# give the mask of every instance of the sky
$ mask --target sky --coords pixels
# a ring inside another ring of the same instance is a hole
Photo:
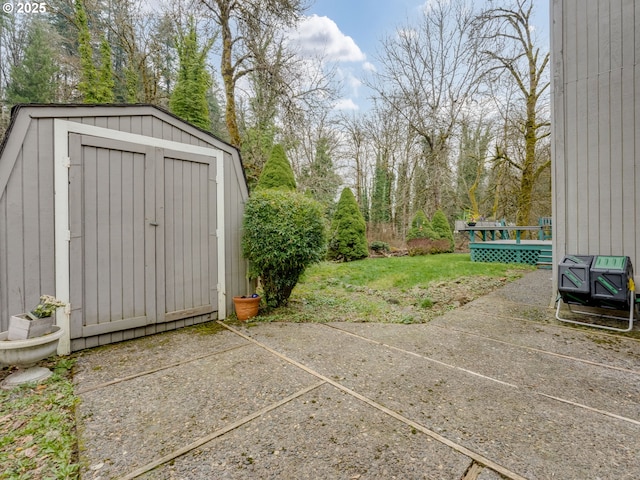
[[[315,0],[311,7],[306,13],[306,17],[295,35],[301,53],[311,55],[319,49],[337,65],[337,73],[343,85],[343,95],[336,105],[336,109],[345,110],[366,110],[370,94],[360,80],[369,72],[376,69],[376,54],[380,49],[380,40],[386,36],[393,34],[397,27],[408,24],[414,19],[429,0]],[[535,19],[533,23],[538,33],[548,42],[549,21],[548,16],[549,0],[535,0]]]

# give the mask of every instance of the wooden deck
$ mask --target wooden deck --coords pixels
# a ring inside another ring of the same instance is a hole
[[[471,254],[471,260],[475,262],[521,263],[523,264],[536,265],[542,268],[550,268],[552,264],[552,240],[520,240],[519,242],[515,240],[492,240],[494,241],[471,242],[469,246]]]

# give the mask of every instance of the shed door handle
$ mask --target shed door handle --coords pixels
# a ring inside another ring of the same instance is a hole
[[[153,226],[159,226],[159,223],[158,223],[154,221],[150,222],[150,225]]]

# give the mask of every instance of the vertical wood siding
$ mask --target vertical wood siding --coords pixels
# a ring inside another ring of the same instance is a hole
[[[554,197],[554,264],[558,263],[565,254],[629,255],[635,265],[636,284],[640,278],[640,133],[640,68],[638,64],[640,41],[640,4],[633,0],[551,0],[552,26],[553,153]]]
[[[84,142],[83,153],[88,161],[70,168],[70,184],[80,182],[83,188],[70,190],[70,202],[84,205],[83,209],[70,211],[71,244],[71,270],[83,274],[71,280],[72,328],[85,327],[83,336],[71,340],[73,351],[208,321],[212,315],[197,308],[217,309],[216,245],[206,238],[216,234],[215,215],[215,183],[210,166],[196,158],[187,158],[179,152],[161,152],[148,146],[144,149]],[[0,331],[7,329],[9,316],[26,310],[36,304],[40,293],[55,293],[53,158],[53,119],[57,118],[196,145],[224,150],[225,224],[222,228],[228,250],[226,256],[227,311],[232,312],[232,296],[250,293],[246,275],[247,267],[240,250],[242,214],[248,193],[237,152],[227,145],[152,107],[131,106],[127,107],[24,107],[18,114],[0,157]],[[141,318],[151,313],[156,321],[165,315],[162,323],[152,323],[117,332],[102,330],[104,322]],[[161,225],[162,234],[152,238],[149,211],[160,203],[164,213],[170,211],[174,229]],[[155,299],[161,283],[166,303],[162,312],[155,312],[149,305],[151,293]],[[166,252],[159,258],[145,257],[152,245]],[[96,246],[89,250],[83,247],[75,233],[81,228],[84,241]],[[155,169],[147,169],[149,156],[162,159]],[[158,283],[150,281],[148,263],[154,263],[153,277]],[[168,274],[170,268],[179,273],[173,277]]]
[[[54,269],[52,260],[54,255],[54,244],[53,237],[42,232],[53,232],[53,183],[52,122],[36,123],[30,121],[24,130],[18,129],[18,134],[27,135],[32,141],[13,146],[7,145],[4,151],[15,154],[5,187],[0,193],[0,330],[8,329],[8,319],[11,314],[24,312],[36,305],[41,294],[55,294]]]
[[[164,183],[163,202],[164,228],[165,314],[197,309],[212,311],[217,309],[217,272],[215,251],[217,247],[215,236],[216,229],[215,206],[215,183],[209,180],[215,169],[215,164],[209,165],[210,158],[191,156],[187,158],[182,154],[179,159],[164,155]]]
[[[71,290],[71,336],[76,338],[131,328],[153,322],[156,313],[154,290],[148,287],[153,278],[152,263],[154,252],[147,251],[155,245],[147,239],[150,233],[145,221],[147,196],[154,193],[148,155],[145,147],[72,134],[70,138],[72,166],[70,170]]]
[[[226,303],[228,313],[233,312],[233,295],[246,295],[255,293],[255,282],[251,282],[247,279],[248,263],[242,256],[241,241],[244,208],[248,197],[244,175],[240,164],[233,161],[231,154],[225,153],[224,157],[225,167],[225,185],[241,185],[241,188],[225,188],[225,216],[226,226],[225,230],[226,260],[227,292]]]

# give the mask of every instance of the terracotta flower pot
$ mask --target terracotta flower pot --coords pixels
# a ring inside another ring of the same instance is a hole
[[[233,299],[236,313],[238,320],[245,321],[258,315],[259,305],[261,299],[259,296],[255,297],[246,297],[235,296]]]

